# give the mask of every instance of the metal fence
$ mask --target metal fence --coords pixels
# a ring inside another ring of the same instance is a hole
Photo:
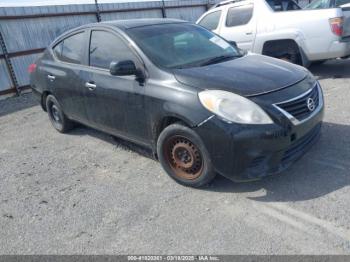
[[[4,7],[0,8],[0,95],[15,92],[19,94],[21,90],[25,89],[29,87],[29,77],[27,72],[27,68],[58,35],[72,28],[85,24],[100,21],[135,18],[155,18],[160,17],[176,18],[190,21],[194,21],[214,4],[222,0],[172,0],[120,3],[98,3],[97,0],[91,0],[92,4],[60,5],[51,6],[19,7]],[[299,2],[302,6],[311,0],[300,0]]]
[[[219,0],[177,0],[157,1],[101,4],[96,1],[92,0],[92,4],[88,4],[24,7],[0,7],[0,95],[15,92],[20,93],[20,91],[29,87],[29,77],[27,72],[27,68],[58,35],[72,28],[85,24],[100,21],[135,18],[160,18],[164,17],[181,19],[190,21],[194,21],[214,4]]]

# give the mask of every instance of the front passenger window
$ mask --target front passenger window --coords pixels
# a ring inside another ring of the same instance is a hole
[[[90,50],[89,52],[90,56],[90,66],[106,69],[109,69],[111,61],[115,61],[131,60],[136,63],[135,56],[130,49],[124,42],[124,41],[117,36],[111,33],[104,31],[92,31],[91,35]]]

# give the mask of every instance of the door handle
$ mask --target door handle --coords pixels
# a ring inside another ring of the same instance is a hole
[[[57,78],[56,77],[52,75],[48,75],[48,79],[51,81],[53,81]]]
[[[252,32],[246,32],[246,35],[252,35],[254,33]]]
[[[97,86],[95,86],[97,85],[91,82],[86,82],[85,84],[85,88],[86,87],[91,91],[95,90]]]

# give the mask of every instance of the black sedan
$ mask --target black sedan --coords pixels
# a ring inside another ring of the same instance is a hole
[[[253,54],[245,54],[230,43],[204,28],[184,21],[167,19],[140,19],[91,24],[80,27],[63,34],[50,45],[41,58],[29,67],[32,88],[43,108],[48,114],[54,128],[63,133],[68,131],[78,122],[152,149],[167,173],[181,184],[198,187],[210,182],[217,173],[235,181],[246,181],[259,179],[267,175],[281,172],[302,155],[316,141],[320,131],[324,108],[321,86],[306,69],[277,59]]]

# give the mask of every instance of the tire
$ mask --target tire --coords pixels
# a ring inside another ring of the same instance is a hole
[[[286,50],[286,55],[281,57],[279,57],[279,59],[287,61],[291,63],[300,65],[302,64],[301,57],[299,50],[295,47],[291,47]]]
[[[311,64],[314,65],[320,65],[326,62],[328,60],[318,60],[316,61],[312,61]]]
[[[46,99],[46,105],[47,111],[50,121],[55,129],[59,132],[61,133],[65,133],[72,129],[74,125],[73,122],[66,117],[62,110],[62,108],[55,97],[52,95],[48,95]]]
[[[157,146],[157,152],[159,161],[167,174],[177,182],[183,185],[193,187],[201,187],[209,183],[214,179],[216,175],[210,159],[209,154],[202,141],[195,131],[179,123],[175,123],[165,128],[161,133],[158,139]]]
[[[280,40],[282,41],[278,41],[268,42],[264,44],[263,50],[262,54],[276,58],[296,64],[301,65],[303,64],[303,61],[301,52],[302,52],[299,47],[294,41],[288,40]]]

